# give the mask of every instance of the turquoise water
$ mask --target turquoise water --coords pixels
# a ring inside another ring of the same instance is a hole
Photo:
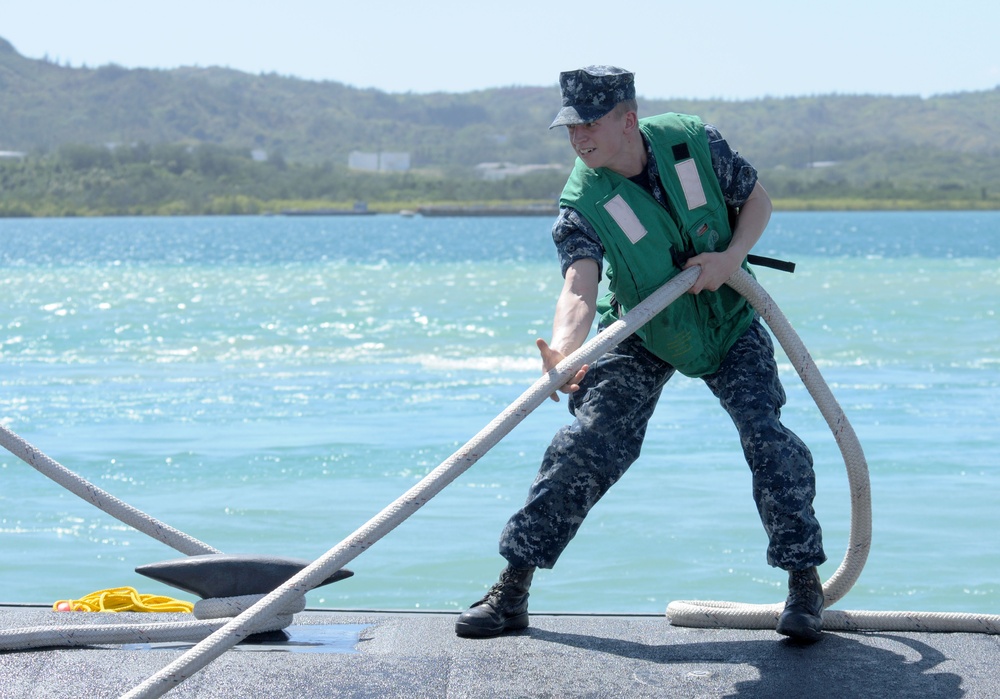
[[[139,509],[224,551],[317,557],[349,535],[464,444],[535,381],[540,367],[533,338],[548,335],[560,278],[545,218],[438,219],[365,217],[0,220],[0,420],[43,452]],[[1000,213],[778,213],[755,252],[797,261],[795,275],[760,268],[758,276],[800,334],[861,438],[871,470],[875,528],[869,565],[840,608],[997,612],[1000,607],[1000,507],[1000,427],[996,395],[1000,379]],[[534,610],[661,613],[673,598],[774,602],[784,598],[784,575],[764,563],[765,540],[750,497],[749,477],[731,424],[702,383],[679,377],[665,391],[639,462],[597,507],[555,569],[538,573],[531,597]],[[503,565],[495,551],[498,531],[522,499],[552,432],[568,418],[564,403],[547,403],[418,513],[349,565],[356,577],[309,593],[315,607],[458,610],[477,598]],[[3,602],[49,602],[119,585],[186,597],[134,573],[133,567],[181,555],[91,507],[4,451],[0,455],[0,582]],[[782,354],[789,403],[784,418],[814,449],[819,481],[817,507],[831,560],[821,570],[828,577],[842,559],[848,533],[849,500],[843,463],[825,423]]]

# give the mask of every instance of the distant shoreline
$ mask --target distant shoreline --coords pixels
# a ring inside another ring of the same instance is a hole
[[[928,200],[896,199],[876,200],[854,199],[801,199],[775,198],[772,203],[775,211],[943,211],[987,211],[1000,210],[1000,201],[994,200]]]
[[[558,212],[558,206],[550,201],[504,202],[367,202],[366,207],[360,208],[354,203],[320,201],[303,203],[300,207],[292,209],[263,202],[244,210],[201,211],[172,208],[166,211],[152,207],[147,210],[139,207],[124,211],[116,211],[95,209],[82,211],[74,209],[52,211],[51,207],[36,211],[25,205],[6,207],[0,203],[0,220],[7,218],[63,218],[118,217],[291,215],[298,216],[343,216],[385,214],[409,216],[420,215],[429,217],[488,216],[527,216],[554,217]],[[911,211],[1000,211],[1000,199],[977,200],[855,199],[804,199],[774,198],[773,203],[775,212],[822,211],[838,212]]]

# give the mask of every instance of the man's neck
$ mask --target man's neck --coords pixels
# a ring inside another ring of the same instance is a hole
[[[631,178],[641,174],[645,169],[648,161],[648,157],[644,140],[637,128],[627,143],[626,148],[620,163],[610,167],[612,170],[625,177]]]

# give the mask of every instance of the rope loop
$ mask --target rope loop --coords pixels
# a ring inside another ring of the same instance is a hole
[[[229,619],[235,618],[263,599],[265,594],[232,597],[203,599],[195,603],[193,611],[196,618],[200,620]],[[283,607],[275,609],[270,621],[265,620],[254,627],[254,633],[266,631],[274,631],[284,629],[291,625],[294,614],[304,611],[306,607],[306,601],[304,595],[291,600]]]

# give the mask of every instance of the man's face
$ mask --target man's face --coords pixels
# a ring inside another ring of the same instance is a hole
[[[589,168],[606,167],[616,171],[616,164],[621,164],[625,143],[625,117],[617,115],[615,110],[595,121],[578,125],[568,125],[567,129],[571,145],[576,153]]]

